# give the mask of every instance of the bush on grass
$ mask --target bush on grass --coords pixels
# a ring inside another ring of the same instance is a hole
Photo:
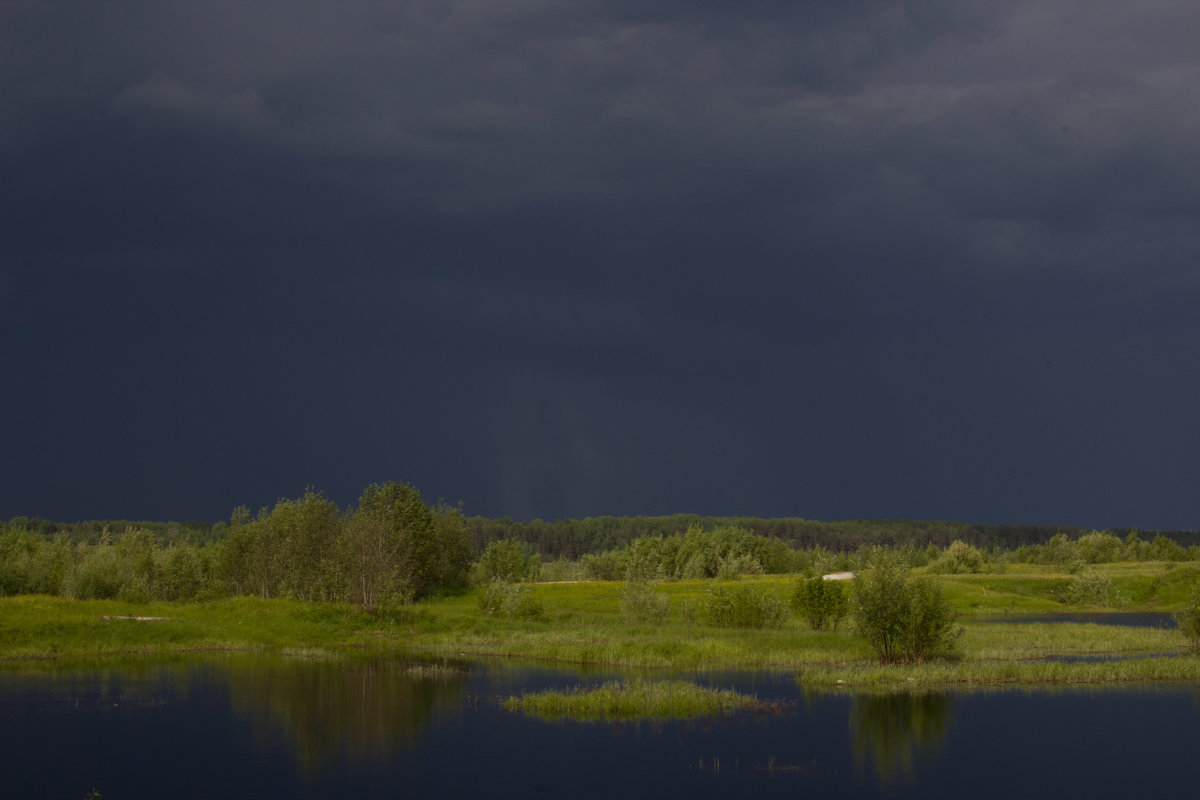
[[[621,612],[626,621],[639,624],[661,624],[667,621],[670,610],[670,601],[666,594],[654,591],[653,583],[632,580],[627,582],[621,597]]]
[[[730,586],[710,590],[696,605],[696,618],[701,624],[717,627],[742,628],[781,628],[787,617],[787,608],[778,597],[757,590],[750,586]]]
[[[533,596],[529,587],[499,579],[494,579],[485,586],[480,601],[480,607],[483,614],[488,617],[522,619],[539,622],[546,622],[548,618],[542,603]]]
[[[805,620],[815,630],[836,629],[849,612],[849,600],[841,582],[816,577],[799,581],[790,602],[793,613]]]
[[[1110,605],[1113,588],[1111,578],[1093,569],[1083,569],[1071,579],[1068,589],[1068,595],[1071,601],[1078,604],[1096,605],[1105,606]]]
[[[951,574],[978,573],[983,570],[985,559],[983,553],[976,548],[960,540],[955,540],[944,553],[930,563],[927,570],[932,573]]]
[[[1192,586],[1188,602],[1184,610],[1174,617],[1181,632],[1189,639],[1193,646],[1200,646],[1200,581]]]

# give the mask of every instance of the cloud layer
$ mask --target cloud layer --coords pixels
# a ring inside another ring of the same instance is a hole
[[[917,516],[1098,525],[1195,526],[1190,457],[1200,439],[1187,401],[1200,387],[1197,263],[1200,202],[1200,16],[1186,3],[1047,2],[645,3],[525,2],[124,4],[110,8],[10,2],[0,13],[0,152],[5,356],[24,389],[10,394],[2,515],[215,517],[317,484],[347,503],[367,480],[399,478],[464,502],[472,513],[544,516],[677,511],[844,517]]]

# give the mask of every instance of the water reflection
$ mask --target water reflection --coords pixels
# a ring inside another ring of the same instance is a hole
[[[240,655],[180,663],[129,664],[120,669],[35,674],[0,671],[0,753],[4,753],[6,796],[81,798],[94,786],[106,797],[296,798],[430,796],[712,797],[782,795],[958,798],[966,785],[977,800],[1012,797],[1117,796],[1143,794],[1147,774],[1166,794],[1189,796],[1200,717],[1200,684],[1006,689],[1000,692],[885,694],[809,691],[785,674],[763,672],[692,676],[693,680],[799,704],[787,713],[637,724],[548,723],[501,710],[494,699],[516,692],[634,676],[614,669],[600,673],[475,662],[467,672],[412,672],[410,664],[384,659],[304,659]],[[1120,751],[1098,767],[1095,754]]]
[[[255,736],[263,745],[282,737],[291,743],[300,763],[308,768],[341,755],[357,761],[381,761],[398,748],[411,746],[430,722],[461,709],[468,678],[464,669],[415,666],[382,659],[348,662],[338,661],[264,658],[232,663],[227,674],[232,709],[252,719]]]
[[[954,698],[949,694],[928,693],[924,694],[876,694],[860,695],[854,698],[850,710],[850,728],[856,766],[860,771],[865,770],[869,760],[881,784],[888,785],[902,777],[909,782],[914,778],[914,756],[919,753],[934,755],[939,751],[945,741],[955,703]]]

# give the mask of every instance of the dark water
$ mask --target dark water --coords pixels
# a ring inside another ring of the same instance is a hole
[[[1170,629],[1178,628],[1172,612],[1092,612],[1090,613],[1073,613],[1030,615],[1009,615],[978,617],[975,621],[994,623],[1023,624],[1062,623],[1089,624]]]
[[[631,673],[558,671],[475,663],[464,673],[447,677],[415,677],[397,662],[334,663],[265,657],[234,658],[64,674],[0,673],[0,762],[7,797],[83,799],[94,786],[105,798],[536,797],[734,797],[767,795],[829,797],[1134,797],[1152,790],[1160,796],[1190,796],[1195,783],[1194,756],[1200,749],[1200,686],[1163,686],[1094,690],[858,696],[806,694],[788,674],[736,673],[701,676],[696,680],[796,702],[792,711],[685,722],[643,723],[544,722],[499,710],[494,698],[526,689],[594,683]]]

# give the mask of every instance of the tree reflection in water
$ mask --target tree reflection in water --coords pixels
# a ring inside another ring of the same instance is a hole
[[[872,763],[880,784],[886,786],[901,777],[910,782],[914,779],[913,763],[916,753],[935,754],[945,740],[955,702],[951,694],[893,694],[863,695],[855,698],[850,711],[850,726],[856,766],[861,771],[866,770],[868,758]]]
[[[282,738],[292,744],[300,764],[309,769],[338,756],[361,762],[384,762],[389,754],[416,741],[421,731],[434,719],[460,711],[467,683],[467,671],[414,669],[412,665],[382,659],[346,661],[338,660],[280,659],[276,657],[241,661],[230,665],[228,676],[232,709],[251,718],[256,739],[264,743]]]

